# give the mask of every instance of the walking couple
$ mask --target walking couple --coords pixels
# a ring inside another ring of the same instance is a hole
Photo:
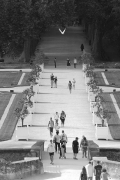
[[[53,72],[50,77],[51,83],[51,88],[55,88],[53,87],[57,88],[57,83],[58,79],[57,81],[57,75],[56,78],[53,74]]]
[[[88,142],[85,136],[84,135],[80,143],[80,148],[79,147],[78,137],[76,137],[74,141],[72,143],[73,155],[73,159],[77,160],[77,155],[80,149],[81,147],[82,153],[82,158],[85,157],[87,158],[87,152]]]
[[[68,87],[70,93],[70,95],[72,91],[72,87],[74,90],[75,88],[76,81],[74,77],[72,82],[70,81],[69,80]]]

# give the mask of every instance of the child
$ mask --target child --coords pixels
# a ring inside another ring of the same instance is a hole
[[[109,174],[108,174],[106,169],[104,168],[102,171],[101,176],[101,180],[108,180],[108,178]]]

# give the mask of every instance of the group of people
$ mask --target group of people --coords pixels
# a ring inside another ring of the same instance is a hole
[[[69,80],[68,87],[70,93],[70,95],[72,91],[72,87],[74,90],[75,88],[76,81],[74,77],[72,82],[70,81]]]
[[[50,77],[51,84],[51,88],[57,88],[57,80],[58,82],[57,76],[55,76],[54,77],[53,72]]]
[[[72,143],[73,155],[73,159],[76,159],[77,161],[77,155],[81,148],[82,154],[82,158],[85,158],[83,157],[87,158],[88,143],[88,142],[85,136],[83,136],[81,142],[80,143],[80,147],[79,144],[78,139],[80,138],[76,137],[74,141]]]
[[[77,58],[75,56],[73,60],[74,68],[76,68],[77,64]],[[71,66],[71,62],[69,58],[67,58],[67,66]]]
[[[67,135],[65,134],[64,130],[62,130],[62,134],[60,136],[59,134],[59,130],[56,130],[56,133],[54,137],[53,136],[53,140],[50,140],[50,144],[48,146],[47,151],[48,151],[50,156],[51,164],[53,164],[53,162],[54,152],[58,152],[60,156],[59,155],[60,160],[62,158],[66,159],[66,144],[68,141]],[[87,140],[85,136],[84,135],[80,143],[80,147],[79,145],[78,138],[77,136],[73,142],[72,142],[73,158],[73,159],[77,160],[77,155],[80,149],[81,149],[82,153],[82,157],[86,157],[87,159],[87,150],[88,144]]]
[[[65,130],[62,130],[62,134],[60,136],[59,133],[59,129],[58,131],[57,129],[56,134],[53,138],[53,140],[50,140],[50,144],[48,146],[47,150],[49,153],[51,162],[50,163],[50,164],[54,164],[53,162],[54,158],[53,160],[54,154],[54,152],[58,152],[60,156],[59,155],[59,159],[63,158],[66,159],[66,155],[65,157],[66,151],[66,146],[67,140],[68,142],[67,136],[64,131]]]
[[[85,166],[83,166],[80,177],[80,180],[93,180],[93,174],[95,176],[95,180],[108,180],[109,174],[108,174],[106,169],[104,168],[102,168],[102,166],[98,160],[96,167],[95,165],[94,168],[91,161],[89,161],[89,163]]]
[[[50,132],[50,135],[52,138],[53,134],[53,129],[55,128],[56,131],[59,130],[60,126],[59,125],[59,118],[61,121],[61,127],[64,127],[66,117],[66,113],[62,110],[62,113],[61,111],[60,116],[58,112],[57,111],[54,115],[54,121],[51,116],[48,124],[48,128]]]

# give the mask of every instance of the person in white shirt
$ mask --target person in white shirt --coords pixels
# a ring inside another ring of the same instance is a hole
[[[53,160],[55,149],[54,145],[52,140],[50,140],[50,144],[48,145],[47,152],[49,152],[51,162],[49,163],[52,164],[53,166],[53,163],[54,165]]]
[[[74,68],[76,68],[77,62],[76,56],[74,59]]]
[[[92,180],[93,178],[93,167],[91,161],[89,161],[89,163],[85,166],[87,174],[87,180]]]

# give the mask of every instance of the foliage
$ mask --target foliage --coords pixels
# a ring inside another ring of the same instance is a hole
[[[74,5],[73,0],[62,1],[58,0],[53,0],[49,7],[49,12],[51,16],[53,23],[54,24],[58,25],[59,27],[63,27],[63,28],[70,23],[71,23],[72,19],[73,21],[74,11]]]
[[[19,51],[23,50],[24,44],[24,43],[29,36],[30,40],[31,38],[36,39],[40,38],[42,31],[43,33],[50,24],[49,15],[48,13],[46,3],[41,0],[30,1],[28,0],[1,0],[0,3],[0,9],[1,7],[0,16],[0,23],[1,27],[0,32],[0,44],[3,44],[1,48],[5,50],[7,52],[12,52],[15,54],[19,54]]]
[[[104,59],[108,60],[108,58],[105,54],[104,48],[103,45],[103,40],[108,39],[110,43],[117,44],[119,44],[119,48],[120,46],[120,1],[118,0],[75,0],[76,7],[76,11],[80,18],[84,19],[85,25],[85,29],[92,43],[92,49],[94,54],[94,51],[97,51],[104,61]]]

